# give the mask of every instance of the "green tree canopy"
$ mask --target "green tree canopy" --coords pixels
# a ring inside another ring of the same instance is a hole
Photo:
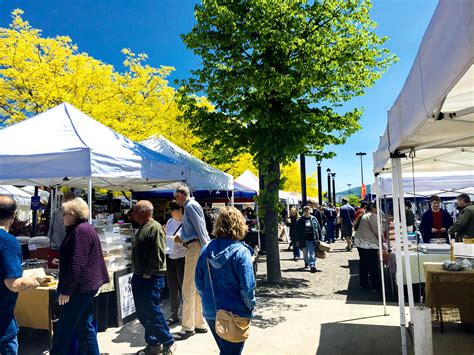
[[[242,152],[250,152],[264,177],[264,188],[261,199],[265,213],[265,229],[267,238],[268,280],[277,282],[281,279],[276,231],[276,209],[277,193],[280,183],[280,164],[287,164],[295,160],[298,154],[314,150],[322,151],[328,144],[343,144],[350,135],[360,128],[358,123],[362,110],[358,108],[342,113],[341,104],[353,97],[364,93],[364,89],[373,85],[395,58],[382,46],[387,38],[377,36],[373,31],[376,25],[369,17],[370,0],[320,0],[316,1],[276,0],[204,0],[194,9],[197,23],[189,33],[182,36],[186,45],[202,58],[202,67],[193,71],[193,75],[183,87],[181,104],[184,108],[184,117],[200,139],[200,145],[209,151],[209,159],[225,160]],[[215,106],[213,112],[201,105],[198,96],[203,93]]]

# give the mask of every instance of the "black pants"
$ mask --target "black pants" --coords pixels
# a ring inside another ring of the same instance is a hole
[[[171,310],[172,315],[178,315],[181,297],[184,274],[185,262],[185,258],[172,259],[167,256],[167,269],[166,274],[168,283],[170,304]]]
[[[377,249],[369,249],[357,248],[359,253],[360,261],[359,268],[360,286],[364,288],[369,288],[369,273],[372,289],[378,289],[381,287],[380,272],[379,268],[378,251]]]

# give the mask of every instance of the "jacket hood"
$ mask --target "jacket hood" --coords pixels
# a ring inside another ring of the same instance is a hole
[[[218,269],[222,268],[233,255],[239,251],[244,249],[248,249],[253,256],[253,249],[244,243],[238,241],[227,239],[219,239],[214,240],[207,245],[205,252],[206,256],[213,268]]]

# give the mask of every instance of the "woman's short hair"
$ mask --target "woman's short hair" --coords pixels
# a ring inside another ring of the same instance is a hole
[[[213,231],[213,235],[217,238],[226,238],[236,240],[242,240],[246,234],[248,229],[245,221],[242,214],[239,210],[234,207],[227,206],[222,209],[217,218],[214,225]]]
[[[81,198],[80,197],[76,197],[75,199],[63,203],[63,211],[66,213],[71,213],[75,215],[77,220],[88,220],[89,216],[89,207],[87,203]]]
[[[367,203],[365,210],[368,212],[369,212],[373,209],[377,207],[376,202],[377,201],[371,201]]]
[[[178,204],[175,200],[172,200],[169,204],[169,210],[172,211],[179,210],[183,211],[183,207]]]

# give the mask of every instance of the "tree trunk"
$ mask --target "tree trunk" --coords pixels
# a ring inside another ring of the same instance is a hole
[[[278,195],[280,175],[280,167],[279,163],[275,161],[271,161],[268,166],[268,170],[264,176],[264,192],[265,196],[263,196],[264,202],[264,224],[267,261],[267,280],[271,283],[281,283],[281,273],[279,253],[278,234],[278,209],[277,209],[279,200]]]

